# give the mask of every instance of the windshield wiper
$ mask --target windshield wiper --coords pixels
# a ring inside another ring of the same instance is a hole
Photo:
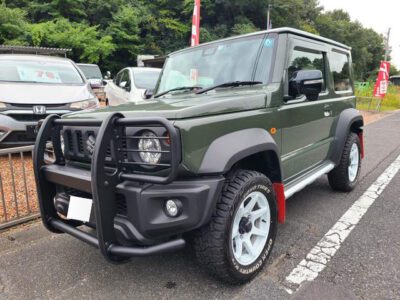
[[[167,94],[174,91],[189,90],[191,91],[197,89],[202,89],[202,87],[198,86],[183,86],[185,87],[180,87],[174,88],[158,94],[153,97],[156,98],[157,98]]]
[[[231,82],[227,82],[222,84],[220,84],[206,88],[203,89],[195,93],[198,94],[202,94],[215,89],[217,88],[232,87],[247,86],[245,85],[249,86],[261,84],[264,82],[256,81],[235,81]]]

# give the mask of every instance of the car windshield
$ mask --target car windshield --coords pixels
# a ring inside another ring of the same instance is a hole
[[[161,94],[170,90],[182,87],[190,87],[194,86],[202,88],[207,88],[230,82],[240,82],[259,81],[263,83],[267,82],[272,59],[275,39],[269,36],[261,35],[254,35],[208,44],[198,47],[185,50],[172,55],[167,59],[156,93]],[[260,62],[258,65],[262,67],[256,69],[256,65],[259,58]],[[186,92],[192,90],[186,89]]]
[[[84,84],[83,80],[78,71],[69,61],[57,61],[50,59],[47,61],[40,60],[12,59],[2,59],[0,62],[0,82],[34,83],[57,84]]]
[[[134,73],[135,82],[135,86],[139,89],[147,89],[151,90],[154,89],[157,83],[161,70],[135,70]]]
[[[81,70],[85,76],[87,80],[94,79],[103,79],[103,77],[99,67],[97,65],[91,66],[93,65],[78,65],[78,66]]]

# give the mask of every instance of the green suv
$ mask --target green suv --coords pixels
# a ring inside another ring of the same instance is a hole
[[[357,183],[363,154],[363,118],[355,108],[350,48],[334,41],[290,28],[280,28],[208,43],[169,55],[154,93],[147,91],[148,102],[76,113],[63,116],[51,115],[41,125],[34,153],[34,166],[43,223],[52,232],[69,234],[99,249],[109,262],[123,262],[132,257],[154,255],[183,248],[188,240],[193,241],[196,257],[210,272],[226,282],[241,283],[249,281],[262,269],[271,253],[277,233],[277,224],[285,222],[285,200],[324,174],[328,174],[329,182],[334,190],[350,192]],[[51,161],[45,151],[51,143],[56,155]],[[85,226],[96,230],[84,230]]]

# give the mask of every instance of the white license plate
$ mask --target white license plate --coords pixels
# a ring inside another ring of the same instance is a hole
[[[92,209],[93,203],[92,199],[83,198],[74,196],[70,196],[69,206],[67,216],[68,219],[81,221],[85,222],[89,222]]]

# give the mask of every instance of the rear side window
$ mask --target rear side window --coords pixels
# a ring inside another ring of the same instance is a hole
[[[330,65],[333,77],[334,83],[334,90],[339,92],[342,91],[347,91],[351,90],[350,77],[350,69],[349,56],[346,54],[332,51],[330,58]]]
[[[310,52],[302,50],[295,49],[292,54],[291,61],[289,65],[288,72],[289,79],[292,78],[293,74],[298,71],[303,70],[320,70],[323,75],[323,83],[322,90],[325,90],[325,61],[324,54],[320,52]]]

